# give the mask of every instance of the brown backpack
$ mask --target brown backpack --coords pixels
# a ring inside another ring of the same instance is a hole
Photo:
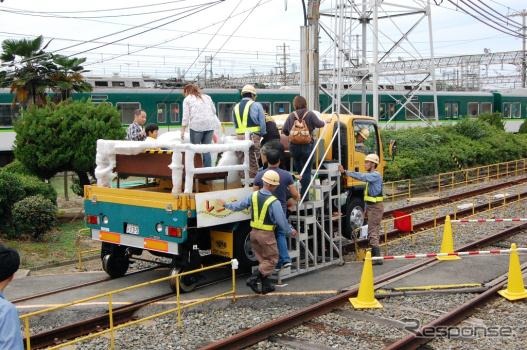
[[[291,129],[289,133],[289,142],[293,144],[308,144],[312,142],[311,134],[307,125],[305,121],[305,117],[308,112],[304,113],[301,119],[296,112],[294,112],[295,120]]]

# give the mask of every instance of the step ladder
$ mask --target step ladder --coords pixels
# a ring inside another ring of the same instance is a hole
[[[342,251],[342,237],[339,230],[340,210],[339,186],[340,176],[339,171],[319,170],[317,174],[327,176],[323,184],[315,184],[311,186],[315,195],[313,200],[305,201],[296,209],[296,213],[290,215],[289,220],[293,227],[297,228],[298,237],[289,237],[288,242],[291,267],[285,268],[275,272],[270,278],[276,280],[279,285],[283,280],[343,262]]]

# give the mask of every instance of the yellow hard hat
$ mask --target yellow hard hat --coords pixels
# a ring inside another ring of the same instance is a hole
[[[250,93],[254,95],[257,95],[256,90],[254,86],[250,84],[247,84],[242,88],[241,92],[242,96],[244,93]]]
[[[359,132],[359,134],[364,138],[362,139],[367,140],[369,136],[370,133],[368,129],[366,128],[362,128]]]
[[[269,170],[265,172],[262,178],[263,181],[271,185],[278,186],[280,183],[280,179],[279,175],[276,171],[272,170]]]
[[[365,161],[369,161],[374,163],[378,165],[380,161],[378,155],[376,154],[369,154],[365,157]]]

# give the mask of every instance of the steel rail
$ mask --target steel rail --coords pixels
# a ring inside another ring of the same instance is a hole
[[[394,211],[404,211],[410,213],[414,211],[426,208],[437,206],[441,204],[446,204],[471,197],[477,196],[485,193],[490,192],[504,188],[510,187],[515,185],[519,185],[527,182],[527,177],[523,178],[514,180],[480,188],[465,192],[456,194],[450,195],[446,197],[439,198],[424,202],[410,205],[399,208],[389,210],[385,211],[383,215],[383,219],[392,218]]]
[[[502,289],[507,282],[505,277],[509,274],[505,274],[497,278],[501,281],[458,307],[452,310],[423,326],[414,333],[407,336],[385,347],[384,350],[407,349],[416,349],[438,337],[423,337],[423,334],[429,330],[433,330],[440,326],[448,326],[458,324],[475,312],[477,307],[488,302],[490,299],[497,298],[497,292]]]
[[[30,300],[37,299],[43,297],[77,289],[113,280],[112,278],[106,276],[106,278],[79,284],[66,287],[44,292],[43,293],[31,295],[19,298],[11,301],[14,304],[18,304]],[[158,268],[161,266],[156,266],[132,272],[120,278],[123,278],[144,272],[150,271]]]
[[[340,294],[317,303],[302,309],[298,310],[274,320],[269,321],[236,334],[230,337],[213,342],[201,348],[202,350],[223,349],[241,349],[255,344],[277,334],[285,332],[318,316],[328,313],[332,310],[347,302],[350,297],[355,297],[358,292],[358,286],[355,287]],[[527,223],[509,228],[495,234],[465,245],[459,248],[459,250],[470,250],[475,248],[517,233],[520,231],[527,229]],[[429,259],[420,262],[380,276],[374,279],[375,284],[383,283],[400,276],[404,274],[410,273],[436,261],[435,259]]]

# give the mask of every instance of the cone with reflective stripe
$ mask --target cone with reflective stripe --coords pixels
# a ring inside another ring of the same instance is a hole
[[[516,244],[512,242],[510,257],[508,275],[508,279],[507,288],[503,290],[498,291],[499,294],[505,298],[511,301],[527,298],[527,291],[525,288]]]
[[[376,308],[383,308],[379,301],[375,298],[374,294],[373,271],[371,256],[371,252],[368,251],[364,260],[364,264],[359,287],[358,296],[355,298],[349,298],[350,302],[355,309]]]
[[[443,236],[440,251],[440,253],[454,253],[454,244],[453,240],[452,227],[449,214],[445,219]],[[436,259],[445,261],[450,260],[457,260],[461,259],[459,256],[451,255],[449,256],[442,256],[436,257]]]

